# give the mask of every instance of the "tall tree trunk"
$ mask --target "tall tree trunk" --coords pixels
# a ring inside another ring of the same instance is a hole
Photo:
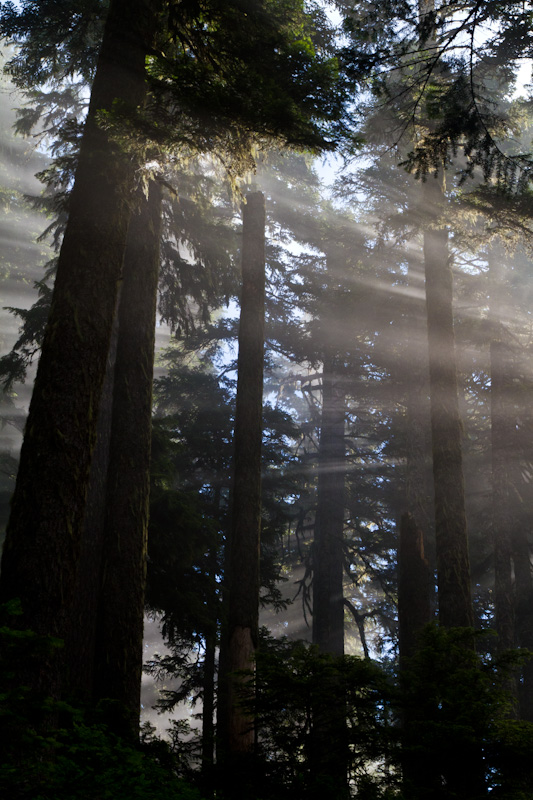
[[[162,187],[158,181],[151,181],[147,200],[143,197],[131,218],[124,265],[124,279],[119,310],[119,328],[115,372],[106,502],[104,546],[95,653],[95,699],[108,698],[119,702],[126,712],[131,729],[136,732],[139,724],[147,538],[149,506],[152,392],[161,216]]]
[[[462,427],[459,413],[453,321],[453,283],[448,244],[448,231],[442,227],[430,227],[424,231],[424,252],[428,330],[432,442],[435,501],[436,550],[438,583],[439,619],[445,627],[472,626],[473,622],[462,459]],[[424,187],[424,205],[435,223],[443,209],[444,194],[441,174],[439,179],[429,176]]]
[[[117,101],[125,111],[136,109],[145,98],[144,73],[148,34],[152,27],[151,8],[142,0],[111,0],[70,202],[69,218],[59,258],[50,316],[44,340],[24,437],[17,480],[3,554],[0,593],[1,602],[20,597],[23,613],[20,623],[40,634],[65,637],[74,594],[92,451],[95,443],[98,411],[106,367],[129,218],[129,204],[134,175],[131,157],[98,125],[97,116],[100,110],[112,111]],[[34,667],[26,666],[24,680],[32,687],[55,695],[59,694],[63,670],[57,656],[50,655]]]
[[[345,477],[346,466],[345,455],[344,426],[345,422],[344,391],[334,350],[329,346],[323,356],[321,429],[318,456],[318,490],[313,559],[313,642],[324,652],[339,656],[344,655],[343,548]]]
[[[219,624],[219,588],[217,584],[218,566],[218,547],[214,544],[208,556],[208,571],[211,582],[210,593],[207,602],[209,623],[205,633],[202,720],[202,767],[203,791],[206,796],[213,796],[213,777],[215,738],[215,726],[214,722],[215,704],[216,654],[217,649]],[[220,486],[216,486],[213,505],[215,518],[219,518],[220,510]]]
[[[448,245],[448,233],[444,227],[429,227],[424,233],[424,250],[428,330],[432,443],[435,505],[436,554],[438,585],[439,617],[441,625],[448,628],[473,626],[473,618],[462,462],[462,428],[459,410],[453,322],[453,284]],[[454,756],[443,768],[444,779],[451,795],[467,799],[485,796],[484,766],[480,742],[473,741],[470,746],[456,749]],[[437,225],[442,212],[444,197],[441,174],[440,180],[428,175],[424,193],[425,208],[429,210],[432,224]],[[474,647],[471,639],[468,646]]]
[[[400,663],[414,655],[419,631],[432,619],[432,602],[434,595],[432,571],[426,553],[426,544],[429,530],[433,528],[431,508],[432,494],[430,485],[431,443],[427,319],[423,303],[424,298],[415,294],[417,287],[423,287],[424,277],[423,269],[410,262],[408,272],[411,301],[407,318],[405,381],[406,410],[405,427],[406,469],[404,510],[400,517],[398,555],[398,603]]]
[[[400,679],[404,690],[409,690],[409,661],[417,651],[420,633],[433,617],[434,584],[433,573],[426,557],[424,532],[429,532],[433,527],[431,476],[431,439],[427,334],[427,320],[424,295],[418,300],[416,289],[424,285],[423,265],[409,263],[408,274],[411,301],[407,318],[405,381],[406,412],[405,425],[406,463],[405,503],[399,526],[398,561],[398,606]],[[418,739],[417,722],[417,709],[409,702],[404,705],[401,718],[402,732],[402,776],[403,790],[407,799],[431,783],[434,773],[433,765],[420,763],[419,752],[412,745]]]
[[[532,517],[531,504],[531,492],[523,473],[524,466],[532,462],[533,430],[533,416],[529,400],[532,386],[530,377],[529,391],[520,390],[515,394],[520,425],[515,431],[511,445],[515,458],[512,466],[511,481],[513,492],[514,523],[512,533],[512,550],[515,580],[515,631],[518,646],[533,651],[533,581],[530,538]],[[533,722],[533,658],[526,662],[522,671],[519,689],[519,711],[521,719]]]
[[[424,266],[421,259],[415,263],[410,262],[408,266],[408,281],[410,301],[406,321],[406,362],[403,366],[406,408],[405,431],[406,473],[404,505],[402,509],[402,519],[405,512],[413,518],[410,525],[419,526],[426,544],[434,528],[434,509],[431,444],[427,318],[424,287]]]
[[[493,338],[490,344],[490,395],[491,417],[492,471],[492,531],[494,547],[494,601],[499,651],[508,650],[515,646],[514,623],[514,597],[512,551],[512,535],[513,527],[509,472],[509,448],[513,446],[513,419],[509,402],[509,378],[506,367],[509,357],[505,344],[500,340]]]
[[[346,466],[345,447],[345,393],[344,376],[341,372],[338,343],[340,338],[340,332],[333,314],[335,306],[333,301],[333,308],[324,308],[325,335],[326,339],[323,348],[322,398],[321,426],[318,455],[318,489],[313,552],[313,642],[321,651],[341,658],[344,653],[344,599],[343,588],[344,566],[344,515]],[[347,770],[348,764],[346,709],[336,676],[332,673],[316,695],[313,710],[312,753],[313,781],[310,797],[332,796],[340,798],[348,796]],[[339,268],[343,260],[338,260],[330,254],[328,261],[328,271],[331,281],[330,291],[335,291]]]
[[[87,704],[92,699],[94,675],[94,656],[105,519],[105,506],[113,401],[114,376],[118,335],[118,311],[113,324],[112,338],[98,415],[97,438],[91,463],[89,484],[83,529],[81,549],[71,623],[65,642],[65,652],[68,686],[68,696]]]
[[[233,788],[233,795],[245,797],[252,792],[250,766],[255,744],[254,720],[241,706],[240,696],[243,690],[251,690],[251,680],[238,675],[239,671],[253,670],[258,637],[260,527],[261,523],[261,467],[265,278],[265,213],[264,196],[260,191],[248,194],[243,209],[242,290],[239,335],[238,373],[234,441],[234,477],[229,558],[228,590],[229,598],[227,635],[228,639],[228,698],[227,735],[228,759],[232,769],[238,768],[241,773]]]
[[[531,569],[531,550],[528,540],[527,532],[524,528],[522,520],[513,532],[513,557],[516,586],[516,599],[515,614],[517,643],[519,647],[526,648],[533,651],[533,616],[531,612],[533,605],[533,579]],[[519,689],[519,715],[522,719],[533,723],[533,658],[524,664]]]
[[[503,254],[492,247],[489,256],[489,267],[491,287],[490,296],[492,331],[490,347],[491,403],[491,455],[492,477],[492,523],[494,554],[495,586],[495,619],[498,638],[498,650],[503,651],[515,647],[514,616],[514,594],[512,557],[513,505],[511,501],[510,456],[514,444],[515,418],[511,401],[512,379],[509,368],[510,354],[502,338],[504,331],[498,317],[500,305],[497,299],[501,298],[502,266],[501,261]]]

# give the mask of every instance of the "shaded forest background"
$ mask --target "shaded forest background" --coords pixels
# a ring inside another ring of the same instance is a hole
[[[3,383],[0,515],[6,532],[0,587],[2,605],[1,787],[19,798],[177,797],[436,798],[530,797],[533,736],[533,584],[531,546],[533,485],[531,209],[531,97],[524,79],[531,56],[531,14],[524,4],[487,2],[352,3],[244,2],[36,2],[0,3],[3,65],[0,182],[3,305],[1,374]],[[147,723],[139,734],[140,686],[148,677],[160,681],[159,710],[176,715],[164,742]],[[166,651],[143,660],[143,615],[160,624]],[[18,477],[18,449],[33,388]]]

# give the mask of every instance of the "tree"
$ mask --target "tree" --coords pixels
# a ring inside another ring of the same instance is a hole
[[[338,321],[337,295],[342,292],[340,274],[344,265],[341,254],[326,245],[327,254],[326,281],[329,303],[323,302],[321,321],[323,339],[319,344],[323,364],[321,380],[322,399],[317,467],[318,473],[316,506],[312,560],[313,570],[313,614],[312,639],[322,653],[341,658],[344,654],[344,533],[346,460],[345,453],[345,400],[346,384],[342,343]],[[337,797],[347,796],[347,737],[345,708],[341,691],[336,706],[324,705],[322,696],[313,705],[312,757],[316,784],[313,795],[320,796],[325,790],[334,792]],[[326,681],[335,682],[336,676],[326,676]]]
[[[253,669],[253,660],[258,641],[259,566],[261,510],[261,455],[264,343],[265,251],[265,222],[264,195],[260,192],[248,193],[243,209],[242,276],[241,311],[239,329],[238,380],[236,399],[232,501],[232,520],[228,551],[226,584],[228,595],[226,663],[222,665],[221,681],[228,681],[223,698],[227,704],[225,722],[227,727],[217,734],[227,736],[228,759],[232,774],[235,768],[242,770],[242,796],[247,797],[251,789],[250,759],[253,752],[255,737],[253,719],[242,709],[238,693],[250,678],[242,675]]]
[[[424,539],[422,531],[418,528],[412,515],[406,513],[401,517],[398,556],[398,618],[399,640],[400,680],[405,682],[406,674],[408,679],[410,661],[416,655],[425,631],[431,620],[430,591],[430,576],[429,565],[424,552]],[[403,747],[402,756],[402,781],[408,792],[410,787],[419,786],[421,782],[420,777],[421,770],[418,756]],[[407,741],[413,734],[413,724],[416,730],[416,719],[418,710],[407,705],[402,711],[401,723],[404,737]]]
[[[59,258],[51,311],[34,388],[2,561],[0,595],[3,601],[20,596],[23,610],[23,623],[43,635],[66,636],[73,599],[80,548],[80,535],[96,428],[97,413],[104,376],[127,231],[129,198],[135,177],[130,158],[97,122],[99,113],[112,111],[119,97],[122,109],[131,111],[143,102],[145,93],[144,70],[146,53],[151,44],[153,23],[143,2],[135,12],[120,0],[115,0],[109,10],[69,211],[69,220]],[[60,690],[61,670],[47,662],[27,679],[34,688],[57,695]]]
[[[430,575],[428,562],[424,552],[423,534],[417,526],[413,517],[407,513],[401,518],[398,560],[398,606],[399,628],[399,645],[400,661],[411,658],[416,652],[418,639],[423,629],[431,620],[430,595]]]
[[[499,648],[503,651],[511,649],[515,645],[514,622],[514,603],[512,579],[512,520],[510,516],[512,506],[510,500],[509,451],[513,438],[513,416],[510,406],[511,379],[506,364],[511,360],[506,350],[503,327],[498,322],[498,311],[501,307],[501,278],[504,266],[501,262],[504,257],[500,248],[495,243],[490,246],[489,256],[491,313],[494,330],[490,345],[491,405],[491,416],[492,516],[494,547],[495,594],[495,625],[499,640]]]
[[[143,655],[142,649],[149,500],[152,390],[161,214],[162,185],[152,180],[147,198],[142,197],[138,211],[132,215],[124,262],[124,277],[118,314],[118,335],[105,507],[103,554],[95,646],[96,657],[94,699],[111,698],[121,703],[131,716],[132,728],[136,731],[140,710],[140,691]]]
[[[322,407],[318,456],[318,471],[317,504],[313,553],[313,641],[321,651],[337,656],[344,655],[344,509],[345,453],[344,430],[345,423],[344,404],[344,386],[339,349],[336,342],[324,342],[322,380]],[[334,289],[330,286],[330,292],[334,294]],[[331,319],[330,326],[335,327]]]
[[[452,277],[447,243],[448,234],[445,228],[427,228],[424,234],[424,251],[428,329],[432,443],[435,498],[435,514],[439,615],[441,623],[448,627],[472,626],[473,622],[462,461],[462,427],[459,413],[452,303]],[[424,195],[425,203],[434,219],[439,216],[444,194],[435,178],[429,177]]]

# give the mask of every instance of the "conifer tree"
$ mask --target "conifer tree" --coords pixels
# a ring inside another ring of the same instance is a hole
[[[323,343],[322,402],[317,466],[318,470],[317,495],[313,550],[313,622],[312,639],[321,652],[336,657],[344,656],[344,489],[346,465],[344,431],[345,426],[344,391],[344,379],[337,339],[335,322],[325,316],[326,327],[330,328],[331,340]],[[316,781],[313,796],[320,797],[326,789],[339,797],[347,796],[347,778],[346,715],[341,701],[336,708],[325,707],[320,697],[313,707],[313,771]],[[335,683],[335,676],[328,678]],[[328,289],[334,294],[334,286]]]
[[[424,233],[424,253],[428,323],[429,363],[433,465],[435,500],[435,514],[439,615],[440,622],[447,627],[471,626],[473,622],[462,459],[462,427],[459,412],[457,379],[453,325],[453,292],[447,229],[428,227]],[[424,192],[425,204],[434,220],[440,216],[444,195],[435,177],[429,177]],[[428,226],[436,224],[428,219]]]
[[[149,501],[152,390],[161,215],[162,185],[156,181],[151,181],[148,197],[139,197],[137,213],[132,214],[124,260],[124,276],[118,313],[118,335],[106,491],[103,548],[95,647],[94,701],[111,697],[126,709],[135,733],[140,712],[140,694],[143,653],[142,647]]]
[[[115,0],[110,6],[71,200],[68,225],[59,258],[53,302],[35,384],[3,555],[0,594],[3,601],[20,598],[23,612],[21,622],[42,635],[64,637],[73,600],[80,547],[80,537],[98,409],[108,353],[127,230],[129,198],[134,178],[133,163],[97,122],[98,113],[113,111],[118,97],[122,108],[133,112],[145,99],[145,55],[151,44],[153,18],[143,2],[134,14],[131,5]],[[27,677],[29,684],[53,695],[60,691],[61,670],[49,662]]]
[[[429,377],[435,505],[435,517],[439,618],[443,625],[449,627],[471,626],[473,622],[462,457],[462,430],[458,401],[457,373],[453,321],[453,286],[447,229],[439,225],[438,218],[442,215],[445,193],[444,161],[431,176],[427,176],[423,192],[424,207],[430,211],[424,232],[424,255],[428,328],[429,364]],[[433,0],[420,3],[420,26],[423,31],[420,48],[433,53],[437,47],[435,5]]]
[[[261,458],[264,349],[265,243],[265,213],[263,192],[248,193],[243,209],[242,284],[234,442],[234,458],[232,498],[232,520],[228,551],[226,583],[228,594],[227,643],[227,660],[220,678],[222,682],[227,681],[226,730],[217,732],[219,736],[227,736],[227,767],[242,770],[240,796],[247,797],[252,790],[250,783],[252,775],[250,760],[253,755],[255,736],[253,719],[243,709],[243,691],[250,678],[243,678],[242,674],[253,669],[254,654],[258,645],[259,572],[261,509]]]
[[[343,594],[344,572],[344,484],[346,471],[344,433],[345,420],[344,407],[344,382],[340,367],[340,356],[335,343],[328,342],[324,344],[322,379],[322,405],[318,459],[317,505],[313,551],[313,641],[322,651],[341,657],[344,652],[344,599]]]
[[[492,514],[495,582],[495,627],[498,634],[498,647],[503,651],[511,649],[515,645],[513,588],[512,581],[512,531],[513,523],[511,518],[509,449],[512,445],[513,435],[513,417],[510,401],[510,388],[511,380],[508,367],[511,360],[504,341],[504,329],[497,319],[498,311],[501,307],[501,277],[504,269],[502,248],[493,243],[490,247],[489,260],[490,300],[493,331],[490,343],[491,407]]]
[[[414,518],[407,513],[401,517],[398,559],[398,606],[399,628],[399,647],[400,661],[411,658],[416,652],[419,636],[425,625],[431,621],[430,593],[430,578],[429,565],[424,550],[424,541],[422,532],[416,525]]]

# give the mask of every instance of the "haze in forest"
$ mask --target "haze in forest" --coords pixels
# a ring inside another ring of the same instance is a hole
[[[409,2],[302,3],[298,0],[188,3],[153,0],[70,0],[64,3],[0,2],[0,36],[4,37],[0,102],[0,382],[0,530],[4,544],[0,581],[0,712],[0,789],[21,800],[109,797],[244,800],[341,798],[363,800],[517,800],[531,792],[533,728],[533,515],[533,352],[531,22],[524,4]]]

